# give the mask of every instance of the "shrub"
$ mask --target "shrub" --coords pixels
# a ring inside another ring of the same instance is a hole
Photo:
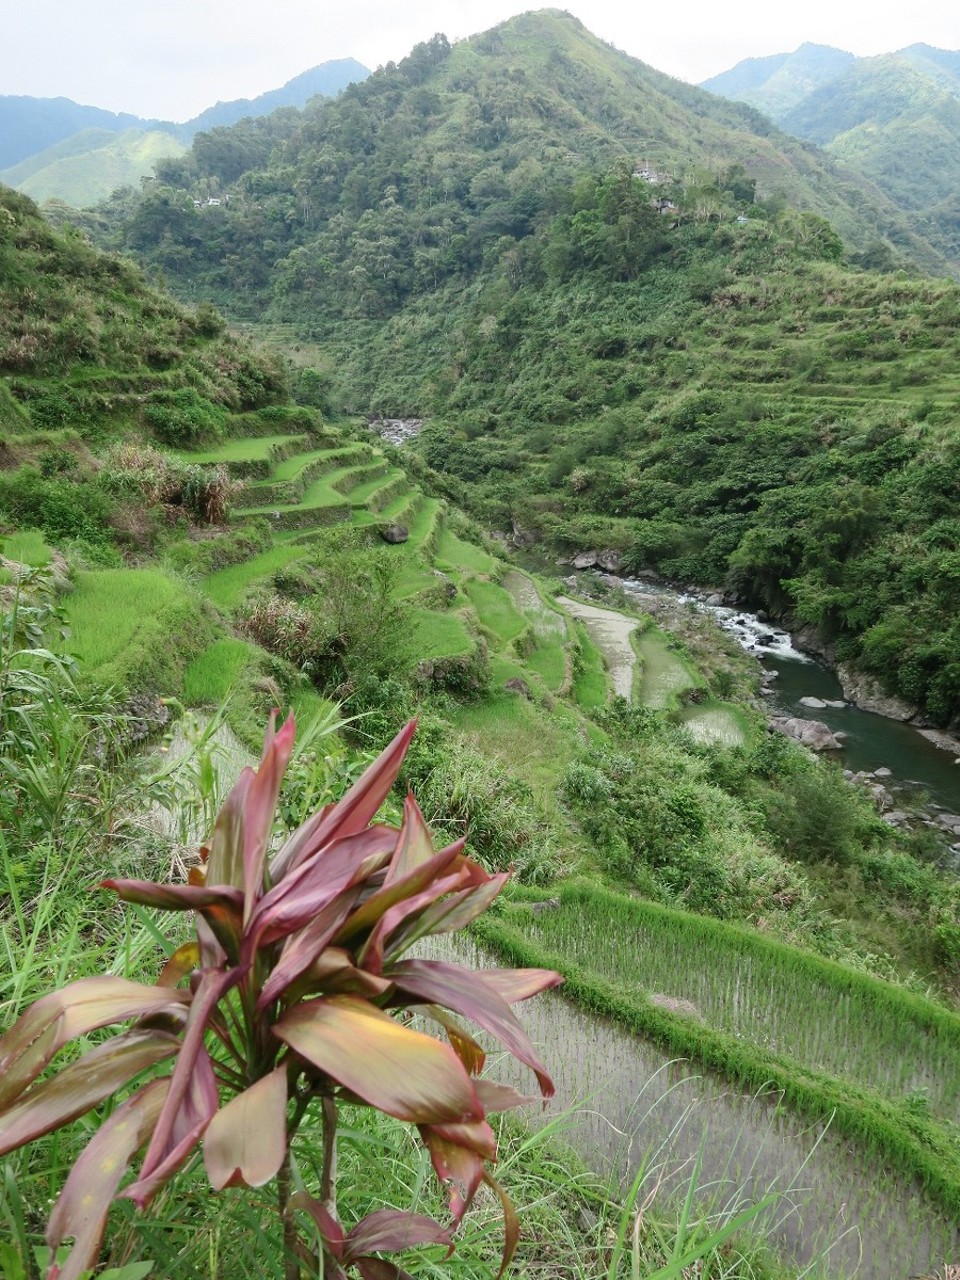
[[[451,1014],[466,1016],[499,1039],[510,1053],[533,1070],[546,1098],[553,1084],[509,1006],[561,981],[545,970],[473,971],[438,961],[402,958],[418,939],[460,929],[487,909],[510,875],[490,875],[462,852],[463,840],[437,851],[416,802],[408,796],[400,829],[371,823],[397,777],[414,725],[407,726],[339,802],[312,816],[269,856],[280,787],[293,749],[293,718],[277,733],[269,726],[259,771],[245,769],[216,820],[209,850],[186,884],[113,879],[102,882],[124,900],[155,909],[190,912],[195,918],[196,936],[173,951],[153,986],[110,975],[81,979],[40,998],[0,1040],[0,1155],[68,1124],[119,1093],[123,1096],[74,1164],[50,1216],[46,1239],[54,1259],[67,1236],[77,1239],[67,1258],[51,1264],[47,1280],[77,1280],[95,1264],[112,1202],[124,1197],[142,1209],[163,1189],[200,1144],[211,1187],[259,1187],[277,1177],[287,1280],[296,1280],[305,1262],[310,1274],[341,1275],[354,1264],[362,1277],[403,1274],[371,1254],[427,1243],[453,1244],[449,1231],[424,1215],[379,1209],[346,1231],[336,1216],[335,1156],[338,1109],[343,1102],[370,1107],[416,1125],[439,1178],[448,1188],[455,1229],[483,1181],[502,1199],[506,1215],[505,1267],[519,1236],[515,1211],[486,1166],[497,1158],[497,1140],[485,1116],[525,1101],[514,1089],[477,1079],[485,1053]],[[301,1186],[293,1193],[290,1149],[300,1123],[311,1110],[322,1117],[324,1143],[316,1197]],[[95,1030],[133,1020],[133,1024],[37,1083],[60,1049]],[[407,1024],[408,1009],[425,1009],[449,1038],[446,1044]],[[146,1143],[146,1153],[134,1181],[119,1189],[136,1153]],[[298,1239],[297,1213],[312,1219],[311,1246]]]
[[[174,446],[189,447],[222,439],[227,419],[225,410],[209,401],[191,387],[175,391],[159,391],[151,393],[150,400],[144,410],[144,417],[156,437],[164,443]]]

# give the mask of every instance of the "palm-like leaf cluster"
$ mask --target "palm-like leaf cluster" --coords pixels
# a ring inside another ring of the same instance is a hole
[[[561,981],[545,970],[475,970],[405,955],[422,938],[461,929],[485,910],[501,890],[509,873],[492,875],[463,853],[463,840],[437,851],[416,802],[408,796],[400,829],[372,822],[395,780],[415,725],[408,725],[341,800],[310,817],[269,856],[280,785],[295,741],[292,716],[277,733],[271,720],[259,769],[245,769],[216,820],[211,845],[187,885],[111,879],[103,883],[130,903],[195,913],[196,937],[173,953],[153,987],[110,976],[82,979],[37,1001],[0,1040],[0,1155],[75,1119],[136,1081],[136,1086],[98,1129],[71,1171],[49,1220],[47,1238],[53,1255],[68,1236],[76,1241],[65,1263],[51,1267],[50,1280],[74,1280],[96,1260],[111,1203],[119,1194],[145,1207],[201,1143],[211,1186],[263,1185],[283,1170],[298,1123],[316,1100],[328,1121],[339,1100],[368,1105],[417,1126],[450,1199],[455,1228],[483,1179],[502,1196],[506,1212],[505,1266],[516,1239],[516,1217],[485,1166],[496,1157],[496,1140],[486,1116],[524,1101],[515,1090],[479,1078],[485,1054],[456,1016],[469,1017],[535,1072],[544,1098],[553,1084],[509,1006]],[[303,1210],[317,1227],[327,1275],[342,1275],[351,1264],[366,1278],[383,1274],[377,1253],[427,1241],[450,1243],[449,1233],[427,1217],[380,1210],[345,1232],[326,1187],[320,1199],[300,1190],[285,1204],[289,1241],[293,1215]],[[41,1076],[63,1045],[100,1027],[132,1021],[132,1025],[43,1080]],[[409,1024],[412,1010],[444,1028],[444,1042]],[[147,1148],[135,1177],[120,1189],[141,1147]]]

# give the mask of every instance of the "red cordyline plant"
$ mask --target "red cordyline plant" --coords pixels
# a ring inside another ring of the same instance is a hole
[[[288,1277],[319,1273],[337,1280],[353,1265],[364,1280],[397,1280],[406,1273],[375,1254],[429,1242],[452,1246],[450,1232],[425,1215],[379,1209],[346,1231],[337,1219],[333,1176],[337,1103],[366,1104],[417,1126],[449,1195],[455,1229],[483,1180],[502,1198],[506,1228],[501,1274],[516,1246],[517,1222],[512,1206],[485,1166],[496,1157],[496,1140],[485,1116],[527,1101],[514,1090],[479,1078],[484,1052],[453,1015],[463,1015],[493,1035],[536,1075],[543,1097],[553,1094],[552,1082],[509,1006],[560,982],[559,974],[542,970],[471,970],[435,960],[402,957],[419,939],[460,929],[485,911],[510,874],[491,875],[463,853],[463,840],[437,851],[414,799],[408,796],[400,829],[371,822],[396,778],[415,725],[408,725],[340,801],[309,818],[271,857],[269,848],[279,789],[295,741],[292,715],[277,733],[271,717],[259,770],[245,769],[216,820],[211,845],[187,885],[113,879],[102,882],[125,900],[156,908],[194,912],[197,936],[171,955],[153,987],[110,976],[84,978],[36,1001],[0,1040],[0,1156],[66,1124],[138,1080],[87,1145],[70,1172],[49,1219],[46,1238],[54,1260],[67,1237],[76,1240],[65,1261],[52,1261],[47,1280],[74,1280],[96,1262],[111,1202],[125,1196],[143,1209],[200,1144],[212,1188],[262,1185],[277,1177]],[[323,1120],[324,1158],[318,1197],[293,1187],[289,1144],[312,1103]],[[63,1045],[98,1028],[134,1020],[133,1024],[37,1083]],[[446,1043],[408,1024],[411,1010],[441,1026]],[[298,1235],[298,1212],[313,1220],[312,1247]],[[136,1177],[120,1190],[132,1161],[144,1144],[147,1148]]]

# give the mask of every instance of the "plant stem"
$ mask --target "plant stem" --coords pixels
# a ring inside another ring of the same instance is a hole
[[[283,1245],[284,1280],[299,1280],[301,1272],[298,1259],[295,1221],[293,1216],[288,1210],[291,1180],[291,1172],[290,1151],[288,1146],[281,1166],[277,1175],[278,1207],[282,1223]]]
[[[331,1097],[325,1095],[322,1099],[323,1142],[323,1160],[320,1191],[320,1200],[336,1219],[336,1142],[337,1112],[336,1101]]]

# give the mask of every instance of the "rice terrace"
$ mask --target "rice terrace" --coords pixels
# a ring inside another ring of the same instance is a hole
[[[491,1280],[954,1280],[960,1261],[960,279],[955,192],[960,55],[922,42],[868,58],[820,44],[739,64],[699,86],[656,71],[559,10],[515,14],[488,31],[422,39],[375,70],[337,59],[258,99],[224,101],[179,125],[25,95],[1,95],[0,387],[0,1280],[308,1280]]]

